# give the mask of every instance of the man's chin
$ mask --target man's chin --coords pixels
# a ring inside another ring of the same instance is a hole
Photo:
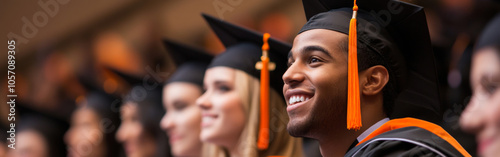
[[[311,127],[311,123],[308,123],[304,121],[297,120],[293,120],[291,119],[288,124],[287,126],[287,130],[291,136],[298,137],[308,137],[306,136],[309,132]]]

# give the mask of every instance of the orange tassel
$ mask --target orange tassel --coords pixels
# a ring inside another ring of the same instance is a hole
[[[358,7],[356,4],[356,0],[354,0],[353,17],[350,22],[349,32],[348,67],[348,84],[347,117],[347,129],[352,130],[350,129],[358,130],[361,128],[362,124],[360,106],[360,102],[359,81],[358,74],[357,51],[357,21],[356,19]]]
[[[260,120],[259,135],[257,143],[257,147],[261,150],[264,150],[268,148],[269,142],[269,60],[268,53],[269,49],[268,40],[271,34],[265,33],[263,37],[264,44],[263,44],[262,48],[263,54],[261,58],[262,65],[260,83]]]

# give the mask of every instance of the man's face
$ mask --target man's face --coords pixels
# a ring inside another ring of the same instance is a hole
[[[283,92],[287,101],[287,110],[290,120],[288,124],[287,129],[292,136],[300,136],[311,137],[317,134],[315,132],[331,128],[341,128],[346,126],[347,76],[347,53],[342,50],[340,46],[345,46],[347,35],[334,31],[322,29],[314,29],[299,34],[294,40],[293,46],[289,55],[288,63],[289,67],[283,76],[284,83]]]

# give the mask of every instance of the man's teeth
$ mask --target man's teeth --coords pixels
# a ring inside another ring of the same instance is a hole
[[[290,104],[292,104],[300,102],[306,101],[310,99],[309,97],[301,96],[292,96],[291,98],[290,96],[289,103]]]

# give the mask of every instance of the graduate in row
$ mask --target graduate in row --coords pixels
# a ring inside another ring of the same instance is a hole
[[[441,103],[439,99],[436,70],[423,8],[403,2],[390,0],[339,0],[335,1],[319,0],[302,0],[308,22],[304,25],[295,39],[288,60],[289,68],[283,76],[284,85],[283,91],[288,104],[287,111],[290,118],[287,129],[291,135],[299,137],[309,137],[319,141],[322,155],[326,157],[333,156],[470,156],[453,137],[433,122],[441,120],[440,111]]]
[[[167,131],[174,156],[268,156],[272,155],[293,156],[302,156],[301,139],[291,137],[286,130],[287,118],[283,96],[280,91],[282,87],[281,77],[286,68],[286,55],[289,50],[290,46],[269,38],[269,57],[271,61],[278,62],[267,75],[272,78],[267,84],[267,89],[269,93],[267,97],[267,118],[262,118],[261,89],[261,72],[256,66],[261,59],[262,53],[261,47],[264,43],[262,35],[214,18],[204,14],[205,19],[220,39],[227,49],[213,59],[205,52],[165,40],[165,44],[170,51],[178,67],[176,71],[166,83],[163,90],[163,103],[167,111],[160,125]],[[261,130],[267,135],[262,135]]]
[[[159,123],[165,112],[162,106],[162,100],[161,83],[157,82],[152,79],[144,79],[127,74],[114,69],[109,69],[127,82],[130,88],[127,93],[122,99],[120,110],[119,110],[121,122],[115,136],[117,141],[123,145],[126,157],[170,157],[170,149],[167,136],[160,127]]]
[[[283,83],[280,79],[285,70],[286,54],[289,50],[290,46],[270,38],[264,38],[263,35],[234,25],[207,15],[202,15],[227,49],[223,52],[216,56],[208,66],[204,79],[204,87],[205,91],[201,97],[197,99],[196,103],[202,110],[202,118],[200,139],[208,145],[201,155],[210,157],[217,156],[302,156],[301,139],[292,137],[287,132],[286,127],[288,120],[285,109],[286,104],[281,93]]]
[[[167,112],[164,115],[160,124],[163,130],[168,134],[173,156],[177,156],[181,157],[188,156],[202,156],[202,152],[203,144],[200,139],[201,125],[201,109],[196,105],[196,101],[203,93],[203,80],[206,69],[213,57],[206,52],[184,45],[173,42],[169,40],[163,40],[164,44],[176,65],[176,71],[172,74],[163,87],[163,92],[162,97],[163,105]]]
[[[121,98],[115,95],[108,94],[93,81],[87,77],[82,76],[78,78],[80,82],[87,91],[86,94],[81,101],[77,102],[77,109],[73,111],[70,123],[70,127],[65,134],[64,140],[67,146],[68,156],[73,157],[116,157],[123,156],[124,154],[121,144],[116,141],[115,136],[121,121],[120,120],[119,110],[121,105]]]
[[[477,151],[479,156],[492,157],[500,155],[500,95],[500,31],[497,29],[500,28],[500,14],[498,14],[488,25],[479,38],[474,49],[472,60],[471,75],[470,77],[473,94],[469,103],[461,116],[460,122],[462,129],[471,133],[475,134],[478,145]]]

